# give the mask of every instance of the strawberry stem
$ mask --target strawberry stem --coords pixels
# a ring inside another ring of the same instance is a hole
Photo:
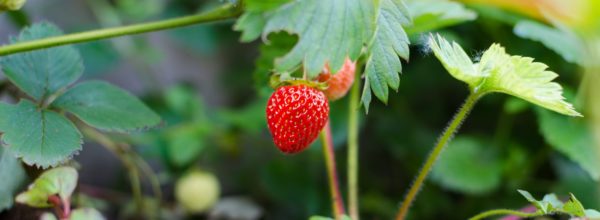
[[[360,74],[355,74],[355,80],[350,92],[350,96],[348,121],[349,125],[348,130],[348,159],[347,177],[348,179],[348,204],[350,217],[354,220],[359,220],[358,191],[358,150],[359,146],[358,141],[358,124],[359,116],[358,114],[360,110],[359,101]]]
[[[335,157],[332,138],[332,134],[330,125],[329,120],[324,129],[321,133],[321,135],[323,146],[323,151],[325,156],[329,182],[330,189],[332,201],[332,206],[335,218],[336,219],[341,219],[342,216],[345,215],[345,211],[343,199],[340,192],[339,184],[339,180],[337,174],[336,166]]]
[[[448,127],[443,131],[442,135],[426,160],[426,161],[416,177],[413,184],[406,195],[402,203],[399,211],[396,217],[396,220],[401,220],[405,219],[412,203],[415,199],[425,180],[444,148],[451,141],[455,134],[459,129],[462,123],[467,117],[469,113],[473,108],[479,98],[485,94],[475,92],[470,94],[458,112],[451,121]]]
[[[479,220],[499,215],[506,215],[517,216],[523,218],[529,218],[536,217],[544,215],[545,214],[535,213],[531,213],[514,210],[506,209],[497,209],[495,210],[491,210],[483,212],[471,218],[468,219],[471,220]]]

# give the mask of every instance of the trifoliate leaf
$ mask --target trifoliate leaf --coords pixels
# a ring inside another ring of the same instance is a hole
[[[160,122],[160,117],[136,97],[124,90],[105,82],[97,81],[87,81],[79,84],[70,89],[57,99],[52,105],[56,107],[64,109],[72,113],[86,123],[92,126],[103,130],[112,131],[127,132],[155,126]]]
[[[83,67],[82,60],[79,53],[71,46],[62,46],[51,48],[16,54],[0,58],[0,64],[4,73],[10,81],[30,96],[37,100],[41,100],[52,95],[76,81],[83,74]],[[39,23],[23,30],[18,37],[11,39],[11,43],[23,42],[33,40],[54,36],[62,35],[63,33],[59,28],[52,24],[48,23]]]
[[[10,10],[18,10],[25,4],[26,0],[0,0],[0,12]]]
[[[409,55],[409,40],[407,35],[402,26],[407,25],[411,22],[408,16],[408,10],[402,1],[398,0],[381,0],[378,5],[376,29],[374,39],[369,49],[369,56],[366,63],[365,76],[368,80],[364,85],[363,94],[361,100],[367,112],[371,97],[369,87],[377,98],[387,104],[389,91],[388,87],[397,91],[400,83],[399,73],[402,71],[402,65],[399,56],[408,61]]]
[[[17,105],[11,105],[0,102],[0,132],[3,132],[2,140],[8,151],[20,158],[27,164],[43,167],[53,166],[70,158],[73,154],[81,149],[81,135],[75,126],[65,117],[55,112],[44,109],[40,109],[33,103],[27,100],[21,100]]]
[[[455,25],[467,21],[476,20],[477,15],[474,11],[467,9],[461,4],[457,2],[444,0],[438,1],[415,0],[407,2],[408,11],[413,19],[413,24],[406,28],[406,32],[410,34],[410,35],[427,32],[445,27]]]
[[[360,0],[331,0],[327,1],[317,0],[303,0],[301,1],[294,1],[275,10],[273,14],[268,21],[263,32],[264,40],[271,32],[285,31],[299,35],[299,41],[291,51],[283,57],[276,60],[275,66],[276,72],[289,72],[302,64],[309,78],[317,76],[328,61],[332,72],[337,72],[342,66],[348,56],[352,61],[357,59],[365,43],[369,41],[373,35],[371,29],[375,20],[374,14],[375,10],[373,2]]]
[[[433,169],[432,176],[432,180],[446,188],[457,191],[470,194],[483,194],[489,192],[499,186],[502,174],[502,164],[495,153],[489,150],[482,141],[474,138],[464,137],[459,137],[451,142],[438,162]]]
[[[565,155],[580,166],[595,180],[600,180],[600,162],[597,158],[597,150],[594,144],[594,139],[592,134],[585,123],[581,120],[562,117],[559,115],[551,112],[538,109],[537,113],[540,127],[540,131],[545,138],[546,142],[556,150]]]
[[[76,209],[72,212],[69,220],[103,220],[105,219],[99,211],[95,209],[91,208],[79,208],[81,209]]]
[[[541,42],[543,44],[548,48],[554,51],[563,57],[566,61],[582,65],[583,61],[584,47],[581,41],[572,33],[553,28],[537,22],[531,21],[519,21],[514,28],[514,32],[517,36],[528,39]]]
[[[4,149],[4,147],[0,147],[0,181],[0,201],[0,211],[12,207],[13,203],[13,199],[15,195],[27,177],[26,173],[19,160]]]
[[[70,167],[58,167],[46,171],[39,176],[29,187],[28,190],[20,194],[16,197],[16,201],[34,207],[44,208],[45,207],[50,207],[53,205],[47,201],[49,196],[58,195],[63,202],[68,202],[77,184],[78,174],[74,168]]]
[[[493,92],[500,92],[515,96],[548,109],[567,115],[574,116],[581,116],[581,114],[575,111],[572,105],[564,100],[562,93],[562,87],[558,84],[551,81],[559,75],[555,73],[547,70],[547,66],[543,63],[533,62],[533,58],[517,56],[511,56],[506,53],[504,48],[497,44],[493,44],[489,49],[485,51],[479,63],[474,64],[459,45],[453,42],[452,45],[438,34],[437,37],[430,37],[429,44],[436,56],[452,76],[468,84],[472,92],[482,94]]]

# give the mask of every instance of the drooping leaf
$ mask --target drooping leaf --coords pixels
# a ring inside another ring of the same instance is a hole
[[[562,95],[562,87],[558,84],[551,81],[559,75],[555,73],[547,70],[547,66],[544,63],[534,62],[532,58],[517,56],[511,56],[506,53],[504,48],[497,44],[493,44],[489,49],[485,51],[479,62],[474,64],[459,45],[453,42],[452,45],[438,34],[437,37],[430,37],[429,44],[436,56],[452,76],[468,84],[472,92],[483,94],[494,92],[506,93],[551,110],[570,116],[582,116],[576,112],[571,104],[565,101]]]
[[[552,146],[556,150],[560,152],[582,167],[594,180],[600,180],[600,163],[597,158],[597,150],[594,144],[594,139],[591,132],[585,123],[580,119],[574,119],[566,118],[554,113],[538,109],[537,113],[540,127],[540,131],[545,138],[546,142]]]
[[[99,211],[95,209],[91,208],[78,208],[80,209],[76,209],[71,213],[70,220],[103,220],[105,219]]]
[[[494,152],[487,148],[483,141],[469,137],[459,137],[451,142],[440,159],[435,166],[432,173],[432,180],[446,188],[469,194],[483,194],[489,192],[499,186],[502,174],[502,163]]]
[[[413,24],[406,28],[406,32],[410,35],[427,32],[449,26],[476,19],[477,15],[474,11],[468,9],[458,2],[442,0],[443,1],[432,1],[416,0],[407,2],[408,11],[413,20]]]
[[[30,96],[37,100],[41,100],[52,95],[76,81],[83,74],[83,64],[79,53],[71,46],[62,46],[52,48],[33,51],[6,56],[0,58],[0,64],[4,73],[10,81]],[[63,33],[59,28],[52,24],[43,22],[24,29],[17,38],[11,38],[11,43],[23,42],[43,38],[62,35]]]
[[[53,166],[70,158],[73,154],[81,149],[81,135],[75,126],[65,117],[55,112],[44,109],[40,109],[33,103],[27,100],[21,100],[17,105],[11,105],[0,102],[0,132],[3,132],[2,139],[8,151],[20,158],[27,164],[43,167]]]
[[[13,199],[15,195],[21,186],[24,182],[26,180],[27,176],[19,160],[4,149],[4,147],[0,147],[0,181],[0,201],[0,211],[12,207],[13,203]]]
[[[160,117],[136,97],[124,90],[105,82],[97,81],[87,81],[79,84],[70,89],[57,99],[52,105],[66,110],[72,113],[86,123],[94,127],[104,130],[112,131],[127,132],[155,126],[160,122]]]
[[[364,44],[368,42],[372,35],[371,29],[373,25],[375,8],[373,2],[360,0],[332,0],[328,1],[314,0],[304,0],[300,1],[294,1],[277,9],[269,19],[263,32],[264,39],[272,32],[285,31],[299,35],[299,41],[291,51],[283,57],[276,60],[275,66],[276,72],[288,72],[302,64],[309,78],[316,77],[328,61],[332,72],[337,72],[342,66],[348,56],[352,61],[357,59]]]
[[[377,12],[377,23],[374,39],[369,48],[369,56],[366,63],[365,72],[365,77],[369,80],[364,84],[363,94],[361,100],[367,112],[370,101],[371,95],[370,89],[377,98],[387,104],[388,96],[389,92],[388,87],[397,91],[400,83],[399,73],[402,71],[402,64],[399,57],[408,60],[409,56],[409,40],[407,35],[402,26],[407,25],[411,23],[407,8],[401,0],[380,0]]]
[[[553,28],[537,22],[531,21],[519,21],[514,28],[514,33],[520,37],[540,42],[563,57],[566,61],[582,65],[583,63],[584,47],[581,41],[572,33]]]
[[[21,193],[16,197],[16,201],[34,207],[44,208],[45,207],[50,207],[54,205],[48,202],[48,198],[53,195],[58,195],[63,202],[69,201],[74,190],[77,185],[78,175],[77,171],[71,167],[58,167],[46,171],[39,176],[29,187],[27,191]]]

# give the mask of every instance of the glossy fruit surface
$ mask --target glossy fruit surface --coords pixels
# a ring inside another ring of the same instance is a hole
[[[329,114],[329,106],[328,101],[323,92],[315,88],[305,85],[290,85],[280,87],[272,94],[268,101],[266,112],[268,128],[277,147],[284,153],[296,153],[305,149],[316,139],[328,120]]]

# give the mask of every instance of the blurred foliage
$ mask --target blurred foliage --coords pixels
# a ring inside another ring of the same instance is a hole
[[[244,32],[245,36],[232,30],[233,22],[221,22],[213,24],[193,26],[164,32],[158,36],[174,43],[176,52],[192,59],[214,59],[220,62],[216,70],[215,77],[205,84],[182,80],[173,84],[145,88],[144,100],[165,122],[158,128],[126,138],[145,159],[152,162],[166,194],[164,201],[145,200],[150,210],[160,210],[162,219],[206,219],[211,211],[198,214],[186,214],[175,197],[175,184],[191,170],[200,169],[215,176],[220,184],[221,200],[234,196],[242,196],[261,209],[265,219],[307,219],[311,216],[331,216],[324,160],[318,143],[300,155],[283,155],[276,150],[266,129],[264,110],[266,99],[272,90],[268,85],[270,75],[275,68],[274,59],[288,53],[299,40],[298,36],[283,32],[271,33],[261,43],[260,32]],[[440,132],[467,95],[466,86],[449,75],[421,40],[422,31],[438,31],[445,37],[461,44],[469,57],[476,61],[493,42],[501,43],[510,54],[534,57],[559,75],[557,81],[563,86],[576,89],[577,95],[567,100],[581,100],[581,70],[590,49],[580,35],[598,30],[599,19],[586,11],[597,10],[598,3],[590,0],[592,6],[580,7],[584,12],[568,12],[561,25],[549,20],[527,3],[541,1],[484,1],[478,0],[407,2],[407,7],[413,16],[413,26],[405,26],[411,40],[410,62],[402,63],[402,82],[397,91],[390,92],[387,104],[372,103],[368,115],[360,115],[360,206],[363,219],[389,219],[394,216],[399,202]],[[409,219],[465,219],[482,211],[501,207],[520,209],[528,205],[514,190],[527,189],[537,196],[555,191],[558,199],[566,199],[569,192],[573,192],[585,208],[600,209],[600,192],[597,180],[600,170],[591,127],[597,126],[588,116],[587,103],[580,108],[586,118],[566,118],[546,110],[535,108],[520,99],[499,95],[491,95],[479,103],[456,139],[443,154],[430,180],[413,206]],[[195,13],[223,2],[183,0],[165,1],[118,0],[109,1],[125,24]],[[109,40],[77,45],[86,68],[86,77],[120,77],[112,73],[130,58]],[[96,207],[112,219],[130,217],[134,211],[127,183],[119,179],[110,184],[114,189],[91,193],[84,187],[75,191],[80,204],[101,204]],[[340,178],[345,180],[348,97],[331,104],[331,117]],[[0,207],[11,202],[4,195],[24,189],[25,172],[17,162],[5,159],[6,151],[0,152],[0,179],[11,173],[11,182],[0,181]],[[144,35],[135,38],[135,57],[143,61],[142,65],[156,67],[166,60],[163,49],[156,47],[157,40]],[[15,28],[27,23],[27,13],[36,18],[35,11],[26,8],[23,14],[12,14],[0,18],[14,22]],[[266,21],[265,15],[245,14],[250,30],[254,30]],[[253,5],[255,12],[272,10],[285,1],[273,0]],[[95,21],[73,18],[79,22],[72,30],[98,26]],[[198,85],[217,84],[220,90],[209,93]],[[0,218],[14,215],[14,209],[0,213]],[[243,40],[257,39],[247,44],[239,43],[240,36]],[[171,74],[169,68],[163,68],[159,74]],[[131,70],[143,72],[144,68]]]

